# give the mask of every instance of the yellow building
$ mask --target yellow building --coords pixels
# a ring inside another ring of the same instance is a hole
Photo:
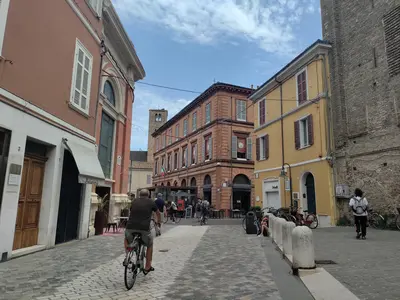
[[[256,204],[265,207],[289,207],[293,205],[298,206],[300,211],[307,210],[318,215],[319,223],[321,227],[334,225],[336,221],[336,212],[331,153],[333,144],[331,139],[332,135],[329,123],[329,114],[330,85],[328,56],[331,46],[326,42],[318,40],[304,51],[253,93],[249,98],[254,101],[255,117],[255,126],[254,135],[256,139],[254,153],[256,158],[255,167],[255,182]]]

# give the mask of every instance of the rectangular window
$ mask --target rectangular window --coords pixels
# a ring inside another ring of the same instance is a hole
[[[167,171],[170,172],[171,170],[171,154],[168,154],[167,161]]]
[[[159,151],[159,137],[157,137],[156,140],[156,152]]]
[[[299,105],[307,101],[307,76],[306,69],[299,74],[297,76],[297,97],[298,103]]]
[[[313,120],[312,115],[310,115],[300,120],[295,122],[295,147],[297,150],[300,149],[313,145],[314,141],[313,124]]]
[[[96,13],[98,17],[101,17],[102,7],[103,0],[88,0],[89,3],[94,12]]]
[[[191,164],[193,165],[197,163],[197,144],[192,144],[191,147]]]
[[[99,160],[103,170],[105,177],[111,179],[112,161],[113,147],[114,125],[114,120],[104,112],[102,114],[101,127],[100,136],[100,140],[98,154]]]
[[[171,127],[168,131],[168,145],[171,145],[172,143],[172,129]]]
[[[266,135],[258,139],[257,140],[257,148],[258,146],[257,153],[257,160],[265,160],[269,158],[269,135]]]
[[[389,74],[392,77],[400,74],[400,40],[399,36],[400,20],[400,5],[399,5],[385,15],[384,14],[383,20],[385,39],[386,52]]]
[[[209,104],[206,104],[205,112],[206,116],[205,120],[205,124],[207,124],[211,122],[211,103],[207,103]]]
[[[151,175],[148,174],[147,177],[146,183],[147,185],[151,185]]]
[[[188,149],[187,147],[183,147],[182,150],[182,167],[187,167],[187,164],[188,160],[187,162],[188,153]]]
[[[236,100],[236,119],[239,121],[247,121],[246,114],[247,110],[246,105],[246,101],[244,100]]]
[[[266,118],[265,114],[266,112],[265,107],[266,101],[267,100],[263,99],[259,102],[259,124],[260,126],[264,124],[265,124]]]
[[[192,131],[196,131],[197,129],[197,112],[194,112],[192,115]]]
[[[178,141],[179,139],[179,124],[177,124],[175,128],[175,140]]]
[[[178,151],[175,151],[174,154],[174,170],[177,170],[178,168]]]
[[[154,173],[156,175],[158,175],[158,159],[155,160]]]
[[[184,137],[187,136],[188,123],[188,119],[184,119],[183,126],[183,135]]]
[[[213,159],[212,158],[212,136],[210,135],[204,138],[204,159],[205,161]]]
[[[70,101],[72,105],[87,114],[89,113],[89,107],[91,87],[92,69],[93,58],[89,51],[88,51],[78,39],[76,42],[74,63],[72,81],[71,94]]]
[[[166,132],[164,132],[162,138],[163,136],[162,144],[164,145],[162,145],[164,149],[166,146]]]

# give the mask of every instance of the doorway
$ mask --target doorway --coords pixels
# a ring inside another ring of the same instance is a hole
[[[278,209],[281,207],[281,202],[279,196],[279,192],[266,192],[266,200],[263,208],[267,208],[272,207]]]
[[[212,203],[212,181],[210,175],[206,175],[204,178],[203,187],[203,200],[205,200],[209,201],[211,207]]]
[[[82,190],[82,186],[78,181],[79,172],[74,159],[72,155],[69,151],[65,150],[64,155],[63,167],[61,185],[56,234],[56,244],[62,243],[76,239],[78,236],[78,227],[81,203]]]
[[[246,175],[240,174],[233,179],[233,185],[232,189],[233,193],[233,209],[238,209],[245,212],[249,211],[251,204],[251,183],[249,179]]]
[[[309,213],[317,214],[316,213],[316,204],[315,185],[314,176],[310,173],[309,172],[306,176],[305,182],[307,199],[307,208]]]

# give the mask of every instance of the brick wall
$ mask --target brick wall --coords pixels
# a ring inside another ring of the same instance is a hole
[[[400,204],[399,187],[397,179],[400,174],[400,163],[398,159],[400,152],[399,119],[400,103],[400,75],[390,77],[388,67],[384,26],[382,20],[384,16],[400,4],[398,0],[375,0],[361,1],[333,0],[321,0],[323,32],[324,38],[333,44],[331,62],[332,103],[336,164],[336,183],[342,183],[349,184],[352,190],[357,186],[367,191],[366,195],[373,207],[384,212],[391,212]]]

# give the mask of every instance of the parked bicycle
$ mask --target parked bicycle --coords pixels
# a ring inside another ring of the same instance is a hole
[[[377,212],[376,213],[373,209],[369,209],[368,212],[368,218],[367,224],[373,228],[378,229],[384,229],[386,226],[386,222],[383,216]]]
[[[141,239],[141,234],[135,234],[133,241],[128,247],[128,252],[125,259],[126,259],[127,263],[125,267],[124,278],[125,285],[128,290],[132,289],[135,283],[137,276],[140,272],[144,272],[146,247],[143,243]]]
[[[303,213],[299,213],[298,210],[298,208],[295,208],[293,212],[294,212],[294,218],[296,226],[306,226],[312,229],[316,229],[318,227],[319,223],[317,215],[312,213],[309,213],[308,210],[303,210]]]

